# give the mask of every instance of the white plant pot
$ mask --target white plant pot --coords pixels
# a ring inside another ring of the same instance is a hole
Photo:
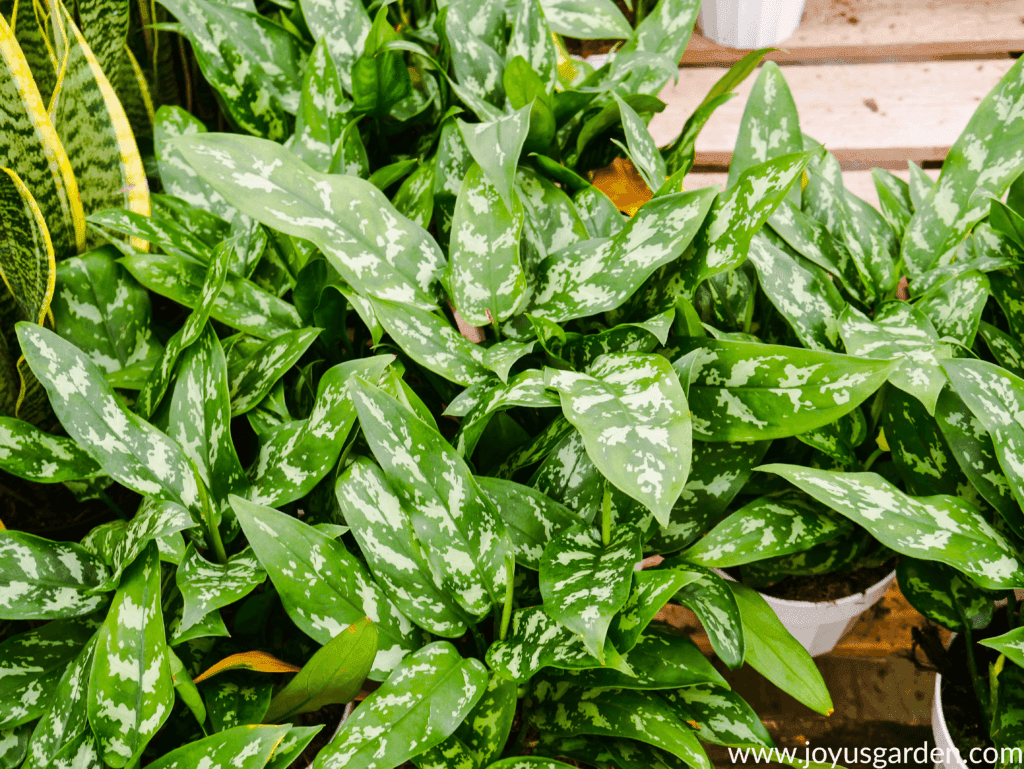
[[[813,656],[820,656],[833,650],[841,638],[853,628],[862,614],[880,600],[897,575],[894,569],[889,575],[863,592],[832,601],[820,602],[807,602],[781,599],[761,594],[786,628],[805,648]],[[733,579],[727,574],[717,570],[719,574],[727,579]]]
[[[719,44],[736,49],[754,49],[777,45],[791,36],[799,26],[806,0],[704,0],[699,14],[698,25],[706,37]]]
[[[936,679],[932,710],[932,728],[936,748],[941,750],[943,759],[935,764],[935,769],[967,769],[967,765],[959,756],[959,752],[950,736],[943,711],[941,699],[941,686],[942,676],[937,674]]]

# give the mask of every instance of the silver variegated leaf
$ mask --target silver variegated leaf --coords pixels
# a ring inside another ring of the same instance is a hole
[[[81,616],[96,610],[107,601],[107,596],[95,592],[108,577],[108,570],[100,559],[74,543],[55,543],[27,533],[3,530],[0,537],[0,619],[47,619]]]
[[[717,573],[680,558],[673,558],[663,562],[658,568],[680,572],[689,579],[674,599],[695,612],[706,630],[712,647],[720,659],[731,668],[736,668],[743,664],[745,653],[745,643],[739,611],[735,598],[724,578]]]
[[[679,590],[692,581],[698,579],[698,574],[679,571],[647,569],[634,572],[630,594],[626,603],[614,619],[609,629],[609,637],[617,648],[624,653],[631,653],[650,623]]]
[[[256,406],[269,392],[275,383],[294,365],[321,333],[320,329],[313,328],[283,333],[260,346],[253,354],[244,358],[229,361],[228,370],[229,394],[232,416],[238,416]]]
[[[958,275],[936,286],[925,294],[915,303],[915,307],[929,318],[941,338],[950,337],[967,347],[973,346],[974,340],[989,293],[989,279],[983,274],[973,270]]]
[[[978,330],[996,361],[1003,367],[1019,377],[1024,377],[1024,342],[1004,332],[998,328],[983,321],[979,325]]]
[[[664,183],[667,173],[665,161],[654,142],[645,122],[639,116],[618,94],[612,92],[619,109],[622,122],[622,127],[626,137],[630,158],[651,191],[658,191]]]
[[[245,725],[222,731],[178,748],[165,754],[150,764],[155,769],[176,769],[187,766],[202,766],[206,769],[264,769],[277,750],[282,749],[291,726]]]
[[[0,416],[0,469],[15,476],[39,483],[55,483],[95,478],[102,473],[100,466],[74,439],[52,435],[20,419]]]
[[[627,39],[632,37],[632,31],[626,19],[611,0],[541,0],[541,7],[552,31],[567,36],[580,39]]]
[[[496,673],[491,673],[486,690],[476,705],[456,731],[455,735],[469,750],[475,761],[474,766],[491,766],[493,761],[501,755],[506,746],[516,713],[518,700],[516,683]]]
[[[517,0],[515,4],[515,12],[512,22],[512,33],[507,47],[506,60],[510,61],[517,55],[522,56],[547,86],[550,91],[558,81],[557,64],[557,50],[551,38],[551,32],[543,11],[540,0]]]
[[[738,694],[720,686],[703,684],[660,694],[674,709],[676,713],[689,723],[697,724],[702,741],[720,745],[774,747],[774,743],[764,724],[746,701]]]
[[[619,49],[618,54],[612,61],[611,77],[616,79],[624,74],[625,93],[657,94],[673,75],[671,71],[666,72],[666,64],[670,70],[674,70],[689,42],[692,29],[700,8],[700,0],[662,0],[653,8],[649,8],[646,16],[633,32],[631,38]],[[643,55],[660,59],[661,66],[643,61]]]
[[[165,105],[157,109],[154,133],[154,145],[161,182],[166,193],[209,212],[229,222],[239,215],[236,209],[228,204],[226,200],[203,180],[170,143],[176,137],[189,135],[204,134],[208,131],[203,123],[180,107]]]
[[[494,505],[502,519],[516,550],[516,563],[535,570],[539,569],[540,563],[545,547],[551,539],[579,521],[579,517],[570,510],[539,491],[508,480],[480,476],[476,479],[481,488]]]
[[[350,91],[352,66],[363,50],[371,28],[371,21],[363,4],[357,0],[301,0],[300,5],[303,16],[315,40],[323,39],[337,68],[337,72],[343,86]]]
[[[192,527],[194,523],[189,511],[177,503],[146,496],[133,517],[129,522],[110,553],[111,575],[103,585],[104,589],[112,590],[116,588],[123,573],[144,551],[149,542],[164,539],[176,533]]]
[[[450,3],[445,20],[445,30],[451,52],[452,67],[458,84],[472,99],[464,101],[483,119],[488,119],[490,109],[502,104],[505,96],[502,80],[504,62],[497,51],[473,32],[470,26],[469,9],[466,4]]]
[[[329,171],[343,139],[347,114],[351,109],[351,104],[344,95],[339,78],[339,73],[325,39],[321,39],[314,48],[306,64],[293,135],[285,144],[299,159],[315,170],[325,173]]]
[[[265,580],[267,575],[251,550],[247,549],[231,558],[226,564],[211,563],[201,556],[191,543],[175,575],[175,579],[184,601],[183,617],[176,631],[180,633],[189,629],[211,612],[242,599]]]

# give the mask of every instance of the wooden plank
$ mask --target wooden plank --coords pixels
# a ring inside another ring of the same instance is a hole
[[[871,204],[874,208],[880,208],[877,193],[870,170],[843,171],[843,179],[845,187],[851,192]],[[723,190],[727,180],[727,172],[695,172],[688,175],[684,183],[687,189],[696,189],[707,186],[715,186]],[[890,172],[906,181],[909,177],[909,171],[905,169],[895,169]],[[925,173],[935,180],[939,174],[939,169],[925,169]]]
[[[847,61],[886,58],[898,60],[913,58],[949,56],[982,56],[997,53],[1024,50],[1024,7],[1019,0],[963,0],[956,2],[945,0],[807,0],[804,17],[795,34],[778,46],[786,50],[770,54],[769,58],[782,62],[838,59]],[[682,64],[732,64],[747,52],[720,46],[695,32],[682,59]]]
[[[1014,60],[990,60],[884,64],[826,65],[787,68],[785,74],[799,112],[802,131],[825,144],[841,162],[880,162],[942,160],[967,123],[980,101],[1012,66]],[[678,83],[668,85],[659,95],[669,106],[651,122],[651,133],[660,146],[672,140],[722,73],[717,67],[680,69]],[[737,91],[740,95],[718,109],[699,136],[696,145],[698,165],[727,166],[736,141],[745,104],[755,79],[752,75]]]

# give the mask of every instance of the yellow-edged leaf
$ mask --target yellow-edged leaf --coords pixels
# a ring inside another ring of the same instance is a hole
[[[594,186],[608,197],[620,212],[633,216],[641,206],[652,199],[653,195],[631,160],[616,157],[609,166],[591,171],[591,180]]]
[[[0,166],[12,169],[31,191],[46,222],[56,255],[60,258],[82,251],[85,244],[85,225],[78,185],[67,154],[49,117],[29,66],[12,30],[4,19],[0,16]]]
[[[30,191],[16,173],[8,168],[0,168],[0,276],[27,320],[31,320],[41,325],[46,318],[54,292],[56,276],[56,265],[54,252],[46,222]]]
[[[300,668],[277,658],[268,653],[259,651],[250,651],[231,655],[219,661],[194,679],[194,683],[199,683],[227,670],[244,669],[257,672],[276,673],[292,673],[299,672]]]

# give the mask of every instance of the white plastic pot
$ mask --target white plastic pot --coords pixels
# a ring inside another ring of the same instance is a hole
[[[855,625],[862,614],[880,600],[897,575],[895,570],[886,577],[863,592],[832,601],[820,602],[807,602],[781,599],[762,594],[788,631],[802,644],[812,656],[820,656],[833,650],[837,644]],[[728,579],[733,578],[719,570],[720,575]]]
[[[754,49],[776,45],[790,37],[799,26],[803,13],[805,0],[703,0],[699,16],[698,24],[704,36],[721,45],[739,49]]]
[[[934,740],[936,748],[942,751],[943,759],[935,764],[936,769],[967,769],[966,763],[959,757],[959,753],[949,733],[943,711],[941,699],[941,686],[942,676],[937,674],[936,679],[932,710],[932,724]]]

